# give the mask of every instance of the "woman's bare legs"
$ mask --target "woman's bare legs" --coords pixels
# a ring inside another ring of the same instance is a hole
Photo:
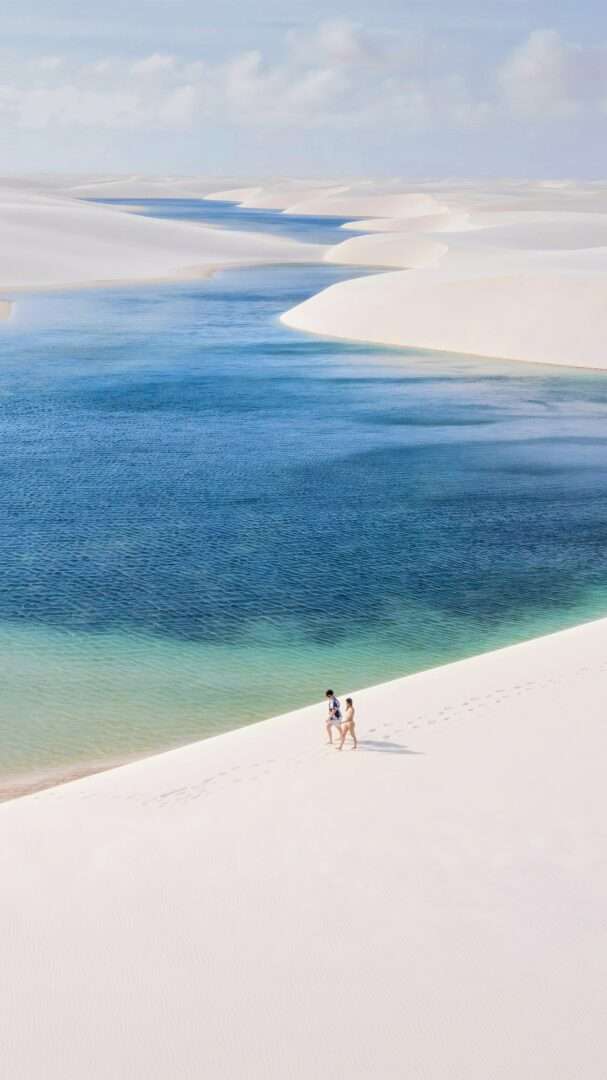
[[[341,737],[338,749],[342,749],[348,732],[351,736],[354,744],[353,749],[357,749],[357,742],[354,722],[350,721],[350,722],[347,721],[340,726],[340,733]]]

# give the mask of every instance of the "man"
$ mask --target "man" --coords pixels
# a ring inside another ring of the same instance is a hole
[[[326,730],[329,744],[333,744],[333,727],[336,727],[341,735],[341,707],[339,699],[335,695],[333,689],[327,689],[325,695],[328,700],[329,711],[326,723]]]

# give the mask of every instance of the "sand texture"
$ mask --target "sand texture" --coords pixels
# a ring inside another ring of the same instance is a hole
[[[28,288],[51,288],[94,283],[204,276],[221,267],[300,261],[319,261],[324,249],[316,245],[299,243],[276,236],[208,227],[192,222],[155,219],[78,199],[68,192],[44,191],[34,187],[11,186],[5,182],[0,185],[0,288],[5,291]]]
[[[429,1077],[433,1080],[602,1080],[607,1046],[603,998],[607,935],[607,874],[605,869],[607,620],[357,693],[360,749],[339,751],[323,745],[323,704],[1,806],[3,1064],[8,1076],[65,1079],[216,1077],[235,1080]]]
[[[282,315],[286,325],[322,335],[408,347],[560,365],[607,368],[607,185],[501,183],[479,185],[426,185],[426,191],[361,191],[359,184],[344,192],[311,197],[289,209],[301,213],[321,212],[356,213],[356,206],[366,215],[345,224],[344,229],[363,232],[329,249],[324,258],[342,265],[400,268],[407,273],[355,278],[332,287]]]

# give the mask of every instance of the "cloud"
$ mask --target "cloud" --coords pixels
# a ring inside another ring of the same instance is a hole
[[[175,57],[171,55],[157,52],[136,62],[131,65],[130,72],[134,75],[153,75],[159,72],[168,70],[174,67],[175,63]]]
[[[324,65],[294,69],[291,65],[266,66],[260,53],[251,50],[211,73],[210,86],[220,100],[224,100],[233,121],[244,120],[267,126],[290,124],[296,121],[311,126],[323,125],[334,114],[337,103],[350,87],[349,80],[338,70]]]
[[[346,19],[330,19],[322,22],[312,31],[291,30],[286,37],[286,45],[293,62],[304,64],[320,64],[334,66],[350,66],[365,63],[380,53],[379,39],[375,39],[358,24]]]
[[[186,128],[190,126],[194,119],[198,98],[198,91],[196,87],[190,84],[185,84],[174,89],[159,106],[158,113],[158,120],[162,126]]]
[[[63,63],[63,59],[59,56],[44,56],[36,59],[36,65],[40,71],[56,71]]]
[[[184,129],[220,119],[226,124],[263,128],[291,128],[295,123],[303,129],[353,127],[380,121],[383,113],[411,128],[431,122],[442,112],[452,113],[452,88],[439,67],[433,75],[427,53],[422,57],[401,34],[373,33],[348,19],[329,19],[308,31],[290,30],[284,34],[282,52],[271,62],[258,50],[246,50],[216,63],[189,58],[186,62],[173,55],[158,51],[134,61],[105,56],[81,65],[57,64],[39,72],[46,81],[33,87],[21,81],[16,70],[0,102],[4,122],[19,127],[89,125],[160,129],[177,125]],[[459,111],[469,107],[468,97],[458,89]],[[48,99],[44,104],[36,94],[43,89]]]
[[[319,48],[327,59],[335,63],[348,65],[357,64],[366,59],[373,54],[370,37],[362,31],[360,27],[345,19],[325,21],[319,26],[318,35]]]
[[[439,37],[395,31],[374,32],[348,19],[329,19],[308,30],[287,30],[279,54],[270,61],[259,49],[246,50],[219,61],[178,56],[158,51],[135,60],[105,55],[81,63],[47,55],[7,70],[0,92],[0,115],[4,129],[68,129],[164,131],[176,128],[199,135],[207,124],[254,131],[262,129],[311,131],[325,129],[371,132],[386,131],[386,138],[433,130],[450,132],[490,126],[513,116],[521,123],[563,118],[607,108],[607,49],[599,44],[584,47],[564,41],[555,30],[536,30],[497,65],[471,70],[467,52],[458,52],[458,45]]]
[[[521,46],[512,53],[498,71],[498,82],[504,102],[515,114],[536,117],[572,116],[584,110],[603,108],[607,97],[607,48],[603,46],[583,46],[564,41],[557,30],[535,30]]]
[[[131,128],[139,125],[143,119],[137,97],[132,94],[117,92],[83,90],[77,86],[69,84],[51,89],[31,89],[12,99],[12,106],[16,113],[18,124],[22,128],[39,130],[54,126],[65,128],[92,127],[102,129]]]

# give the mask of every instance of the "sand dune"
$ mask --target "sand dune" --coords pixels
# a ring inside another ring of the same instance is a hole
[[[404,268],[408,273],[361,277],[336,285],[282,315],[286,325],[322,335],[401,346],[562,365],[607,368],[607,355],[602,344],[607,330],[607,185],[509,184],[505,182],[474,187],[470,185],[429,185],[417,193],[341,194],[336,201],[345,206],[375,200],[378,218],[349,221],[346,226],[363,233],[331,248],[325,255],[326,260],[344,265]],[[409,205],[417,206],[419,213],[410,217]],[[431,212],[427,199],[436,204]]]
[[[0,184],[0,288],[6,290],[24,288],[43,288],[104,282],[202,276],[219,267],[298,261],[318,261],[324,249],[275,236],[211,228],[195,223],[153,219],[78,200],[65,193],[11,187]]]
[[[438,266],[448,250],[447,245],[427,235],[409,234],[376,233],[352,238],[330,248],[324,257],[327,261],[338,264],[386,267],[427,267]]]
[[[536,269],[607,271],[607,231],[603,235],[600,228],[585,233],[583,229],[564,226],[551,228],[546,226],[537,228],[505,227],[459,233],[420,232],[372,233],[352,238],[328,249],[324,257],[327,261],[344,265],[420,268],[435,267],[450,273],[462,271],[475,276],[488,276],[500,271]]]
[[[359,181],[347,183],[332,183],[291,180],[277,183],[214,191],[205,198],[232,201],[249,208],[271,208],[298,215],[380,217],[402,219],[447,212],[447,208],[431,193],[404,189],[401,182],[387,182]]]
[[[250,1078],[427,1077],[437,1080],[603,1079],[606,1046],[603,1000],[607,895],[604,855],[607,659],[607,620],[357,693],[361,749],[339,753],[323,745],[322,705],[0,806],[0,862],[3,884],[2,957],[3,1064],[7,1075],[62,1080],[66,1077],[192,1077]]]
[[[387,232],[391,233],[410,232],[420,232],[431,233],[435,231],[446,232],[454,229],[459,230],[469,225],[470,213],[465,211],[443,211],[438,213],[425,213],[415,217],[400,218],[396,217],[392,218],[386,217],[378,218],[358,219],[342,224],[341,229],[367,233]]]
[[[204,197],[211,200],[234,202],[245,208],[285,210],[295,201],[318,197],[335,195],[348,189],[343,185],[328,184],[323,181],[302,181],[294,179],[274,183],[215,191]]]
[[[314,197],[308,197],[289,206],[285,212],[303,215],[328,215],[366,218],[372,216],[385,217],[413,218],[448,210],[440,202],[431,195],[423,193],[396,193],[382,194],[350,192],[346,191],[335,194],[325,194]]]
[[[80,198],[205,198],[217,185],[217,178],[170,176],[151,177],[146,175],[136,174],[130,176],[80,177],[73,178],[73,183],[61,185],[71,193]],[[242,183],[242,179],[232,178],[232,184],[238,182]]]
[[[493,276],[454,277],[437,270],[403,271],[336,284],[282,316],[287,325],[324,335],[392,345],[408,345],[426,349],[578,367],[607,368],[607,355],[604,344],[607,333],[607,291],[602,276],[582,273],[518,272]]]

